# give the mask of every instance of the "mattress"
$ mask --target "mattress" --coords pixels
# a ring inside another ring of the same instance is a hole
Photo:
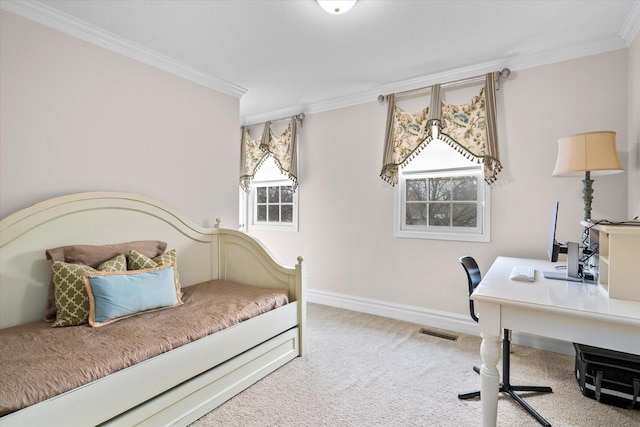
[[[87,325],[59,328],[52,328],[50,323],[36,322],[0,330],[0,416],[10,413],[89,383],[110,374],[284,305],[288,303],[287,291],[254,287],[220,280],[215,280],[183,288],[183,305],[159,311],[144,313],[97,329]]]

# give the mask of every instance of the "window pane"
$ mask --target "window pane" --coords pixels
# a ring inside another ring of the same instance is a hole
[[[453,205],[453,226],[460,227],[476,227],[477,223],[477,203],[457,203]]]
[[[270,205],[268,209],[268,221],[271,222],[279,222],[280,220],[279,209],[279,205]]]
[[[430,178],[429,181],[429,189],[430,201],[445,201],[450,200],[451,196],[451,191],[452,183],[450,178]]]
[[[477,200],[477,187],[478,183],[476,177],[467,176],[465,177],[457,177],[452,179],[453,193],[453,200]]]
[[[251,196],[246,199],[247,204],[248,230],[253,226],[257,230],[286,230],[297,231],[298,215],[298,195],[295,190],[294,183],[279,171],[275,161],[267,161],[256,175],[251,184]],[[270,163],[273,167],[269,173],[261,174]]]
[[[257,221],[259,221],[263,222],[267,221],[267,212],[266,205],[261,205],[257,206]]]
[[[489,242],[489,229],[485,227],[489,222],[489,191],[484,191],[485,185],[483,178],[483,165],[464,158],[443,141],[432,141],[430,147],[439,149],[417,156],[408,166],[399,168],[399,189],[393,192],[395,201],[393,229],[395,237],[404,237],[460,241]],[[440,147],[433,145],[439,143]]]
[[[267,188],[265,187],[257,187],[256,195],[256,199],[257,203],[266,203],[267,199],[266,195],[267,193]]]
[[[282,186],[281,188],[280,186],[281,199],[281,203],[292,203],[293,201],[293,187],[291,186]]]
[[[449,203],[429,203],[429,226],[450,226],[451,222],[451,208]]]
[[[269,203],[278,203],[279,201],[279,187],[268,187],[268,199]]]
[[[406,201],[427,201],[427,179],[411,179],[406,181]]]
[[[293,222],[293,205],[282,205],[281,208],[281,222],[284,222],[289,223]]]
[[[427,203],[406,203],[406,217],[405,221],[407,225],[427,225]]]

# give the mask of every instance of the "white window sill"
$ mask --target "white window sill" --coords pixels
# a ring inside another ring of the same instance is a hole
[[[298,232],[297,225],[290,225],[272,224],[274,225],[266,224],[258,224],[249,226],[249,231],[279,231],[294,232]]]
[[[475,242],[490,243],[490,236],[486,235],[476,234],[446,233],[420,231],[396,230],[393,237],[402,238],[422,239],[429,240],[464,241],[469,242]]]

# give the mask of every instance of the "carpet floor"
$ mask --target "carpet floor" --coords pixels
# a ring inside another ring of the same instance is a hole
[[[420,333],[421,325],[315,304],[308,304],[307,355],[295,359],[193,423],[191,427],[326,426],[481,426],[481,402],[477,399],[462,401],[457,398],[457,392],[472,391],[479,388],[479,376],[472,370],[472,366],[481,364],[479,352],[481,338],[469,335],[428,329],[458,336],[455,341]],[[554,426],[579,427],[640,427],[640,411],[608,406],[582,396],[574,376],[574,357],[513,345],[511,358],[511,384],[551,386],[555,392],[551,394],[521,393],[531,405]],[[498,426],[540,426],[535,420],[510,398],[500,395],[498,406]]]

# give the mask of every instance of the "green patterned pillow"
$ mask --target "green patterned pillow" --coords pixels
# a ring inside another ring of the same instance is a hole
[[[59,261],[52,262],[52,279],[54,286],[54,291],[56,311],[56,319],[51,326],[55,327],[76,326],[88,322],[89,308],[89,299],[82,278],[83,273],[87,271],[106,271],[111,272],[122,271],[126,271],[127,263],[125,254],[121,254],[114,258],[99,265],[96,270],[86,265],[80,264],[72,264]]]
[[[152,268],[171,263],[175,264],[176,270],[176,288],[181,294],[181,285],[179,281],[178,272],[177,253],[175,249],[168,251],[152,259],[135,250],[129,251],[127,270],[138,270]]]

